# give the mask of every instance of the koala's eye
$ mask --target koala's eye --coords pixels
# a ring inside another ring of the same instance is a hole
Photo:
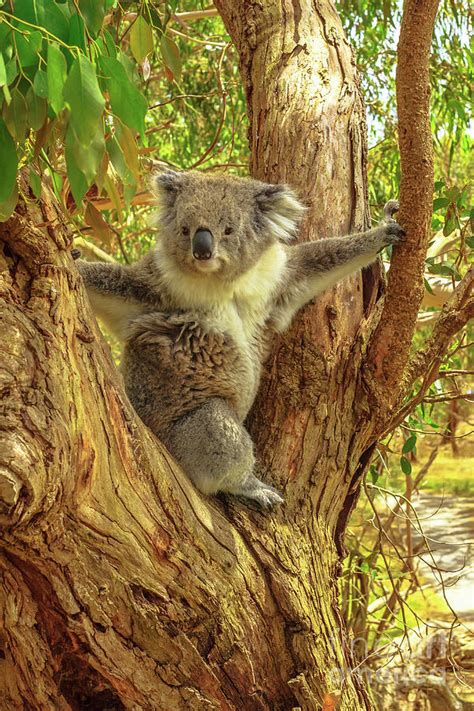
[[[225,228],[224,233],[225,235],[229,235],[233,232],[233,228],[229,226]]]
[[[182,235],[185,236],[189,236],[190,232],[190,231],[189,227],[185,226],[184,225],[181,229]]]

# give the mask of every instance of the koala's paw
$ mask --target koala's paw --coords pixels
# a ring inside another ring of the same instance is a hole
[[[234,493],[240,498],[244,500],[247,505],[255,504],[258,509],[271,510],[284,502],[283,496],[273,487],[255,478],[255,482],[252,482],[252,486],[244,486],[241,491]]]
[[[71,251],[71,255],[74,261],[80,258],[81,256],[81,250],[77,248],[72,248]]]
[[[393,214],[399,210],[399,200],[390,200],[385,204],[384,209],[384,217],[385,221],[389,222],[389,221],[393,220]]]
[[[400,225],[395,221],[393,220],[383,225],[382,246],[385,247],[391,245],[396,245],[404,241],[406,233]]]

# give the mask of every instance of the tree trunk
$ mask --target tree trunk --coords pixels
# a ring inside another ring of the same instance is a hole
[[[374,444],[374,425],[361,384],[360,369],[380,286],[379,267],[345,281],[304,311],[290,332],[276,343],[249,423],[269,480],[285,491],[286,502],[275,514],[267,515],[199,494],[133,412],[89,308],[69,251],[69,238],[47,187],[39,205],[22,185],[24,198],[13,217],[0,228],[0,237],[5,246],[0,285],[2,331],[0,380],[3,398],[0,449],[0,524],[3,528],[0,588],[1,609],[0,698],[3,709],[260,709],[331,709],[339,698],[341,710],[370,709],[368,697],[352,667],[338,608],[336,584],[342,533]],[[310,207],[300,239],[333,236],[368,225],[364,113],[352,56],[333,6],[324,0],[316,5],[309,0],[217,1],[217,6],[239,50],[249,109],[253,176],[294,185]]]

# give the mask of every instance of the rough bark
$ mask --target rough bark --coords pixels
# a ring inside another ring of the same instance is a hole
[[[288,503],[272,517],[200,496],[170,462],[131,411],[92,321],[66,248],[66,237],[45,193],[43,208],[50,216],[37,215],[38,207],[26,203],[2,229],[8,259],[4,291],[5,348],[6,440],[2,450],[4,477],[3,637],[6,649],[0,683],[8,708],[69,708],[141,708],[318,709],[327,693],[341,695],[343,709],[368,708],[365,691],[346,673],[351,664],[342,641],[335,580],[339,563],[334,541],[335,524],[347,487],[355,367],[347,357],[363,310],[360,276],[324,299],[277,347],[278,377],[268,375],[253,420],[260,451],[286,495]],[[263,13],[254,2],[232,6],[253,19],[243,34],[254,33],[254,60],[233,32],[253,82],[248,94],[253,128],[258,115],[260,136],[252,136],[255,176],[294,184],[311,206],[304,236],[340,234],[367,224],[363,112],[350,51],[333,8],[327,3],[316,12],[308,2],[284,7],[269,2]],[[288,396],[292,417],[284,423],[281,414]],[[320,477],[312,472],[319,457]]]
[[[341,644],[334,585],[335,554],[330,531],[325,522],[310,527],[288,509],[270,517],[200,496],[133,413],[123,394],[120,380],[85,303],[85,296],[69,252],[69,239],[46,187],[40,204],[22,202],[13,218],[0,229],[4,251],[1,288],[2,307],[1,380],[2,401],[0,486],[2,535],[0,696],[3,709],[101,708],[176,709],[203,708],[238,709],[319,708],[323,695],[342,686],[330,673],[348,667]],[[365,707],[349,679],[342,692],[346,709]]]
[[[397,52],[397,108],[401,171],[399,220],[407,233],[407,241],[394,251],[388,276],[387,291],[379,322],[370,341],[367,362],[370,375],[367,379],[373,405],[379,410],[381,430],[404,389],[403,374],[409,359],[414,329],[424,292],[423,277],[431,223],[434,178],[433,145],[430,122],[430,96],[429,57],[434,26],[439,0],[406,0]]]
[[[68,709],[319,709],[339,698],[341,710],[370,709],[370,701],[352,670],[337,604],[338,542],[373,447],[373,426],[360,376],[371,316],[377,308],[379,269],[346,281],[305,311],[289,334],[276,343],[250,423],[268,478],[285,491],[286,505],[270,516],[200,495],[133,413],[91,314],[69,252],[69,238],[46,187],[38,205],[22,185],[23,200],[12,219],[0,228],[4,249],[0,286],[2,328],[0,384],[2,395],[0,455],[0,523],[3,527],[0,588],[1,611],[0,696],[5,709]],[[249,107],[253,174],[263,179],[290,182],[310,206],[301,239],[331,236],[363,228],[367,223],[364,114],[351,53],[331,3],[296,0],[241,1],[219,0],[217,5],[238,48]]]

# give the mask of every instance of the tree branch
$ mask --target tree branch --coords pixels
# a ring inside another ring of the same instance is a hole
[[[414,354],[407,365],[404,376],[401,380],[401,389],[404,393],[408,392],[419,377],[423,376],[423,380],[417,394],[400,408],[390,418],[380,422],[378,429],[379,435],[388,432],[404,421],[405,417],[423,400],[429,387],[439,376],[439,368],[452,338],[474,315],[474,298],[471,293],[474,281],[474,270],[472,266],[458,286],[452,298],[444,307],[439,318],[435,324],[432,333],[424,349]]]
[[[431,335],[424,349],[414,354],[408,364],[403,381],[403,388],[410,388],[416,380],[437,362],[439,367],[442,358],[445,353],[452,338],[474,315],[474,298],[473,294],[474,276],[474,270],[472,266],[457,287],[452,297],[444,306],[438,319],[435,324]]]
[[[430,113],[429,56],[438,0],[406,0],[398,46],[397,85],[397,102],[401,167],[400,204],[399,220],[407,232],[407,241],[394,250],[388,277],[387,291],[379,322],[369,344],[366,361],[371,373],[369,387],[378,405],[390,410],[399,399],[401,392],[401,377],[408,360],[419,309],[423,296],[423,280],[424,264],[430,233],[434,176],[432,139],[430,125]]]

